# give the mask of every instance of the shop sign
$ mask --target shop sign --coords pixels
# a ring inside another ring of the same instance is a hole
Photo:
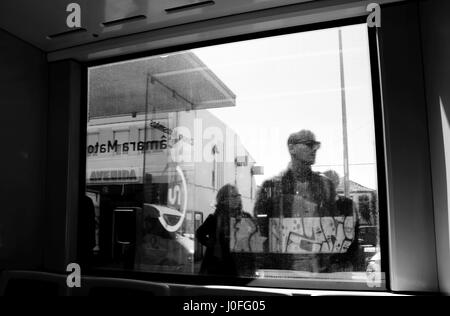
[[[112,182],[110,183],[123,182],[138,182],[138,168],[130,168],[126,169],[104,169],[92,170],[88,171],[87,180],[91,183],[105,183]]]

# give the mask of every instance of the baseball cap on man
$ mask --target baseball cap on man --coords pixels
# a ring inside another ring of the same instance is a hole
[[[298,144],[302,143],[309,144],[320,145],[320,142],[317,142],[314,133],[308,130],[301,130],[301,131],[294,133],[291,134],[288,139],[288,145],[291,144]]]

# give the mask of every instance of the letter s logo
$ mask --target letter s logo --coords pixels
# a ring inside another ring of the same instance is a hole
[[[176,204],[181,204],[181,190],[179,185],[177,185],[172,189],[171,187],[168,192],[168,197],[169,203],[173,205]]]
[[[161,224],[167,231],[172,232],[176,232],[182,225],[186,215],[187,205],[187,184],[186,179],[181,168],[177,165],[176,170],[179,175],[181,179],[181,185],[176,185],[173,189],[169,189],[168,194],[168,202],[174,206],[179,205],[176,209],[169,207],[160,208],[159,211],[160,213],[159,220]],[[175,224],[166,220],[166,215],[172,216],[178,218]]]

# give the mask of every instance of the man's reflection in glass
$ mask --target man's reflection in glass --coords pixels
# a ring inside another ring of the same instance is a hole
[[[325,272],[328,267],[327,256],[317,255],[321,253],[334,251],[337,225],[333,222],[328,225],[326,219],[333,221],[333,217],[337,215],[335,185],[329,178],[317,172],[312,171],[311,167],[315,162],[317,153],[321,144],[316,139],[315,135],[309,130],[302,130],[289,136],[287,145],[291,158],[288,168],[279,175],[264,182],[259,190],[254,212],[258,219],[262,235],[268,237],[265,246],[265,255],[262,261],[262,268],[269,269],[279,269],[314,272]]]

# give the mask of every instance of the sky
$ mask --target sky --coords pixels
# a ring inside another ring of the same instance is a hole
[[[343,133],[338,28],[333,28],[213,46],[192,50],[236,95],[236,106],[209,110],[237,133],[243,144],[255,160],[257,165],[264,167],[264,175],[255,177],[257,184],[261,184],[264,180],[279,173],[286,168],[290,160],[286,143],[289,134],[304,129],[312,130],[322,145],[317,154],[316,164],[312,168],[317,171],[335,170],[343,177]],[[344,66],[349,158],[349,176],[351,180],[370,188],[377,189],[375,140],[372,93],[367,25],[342,26]]]

